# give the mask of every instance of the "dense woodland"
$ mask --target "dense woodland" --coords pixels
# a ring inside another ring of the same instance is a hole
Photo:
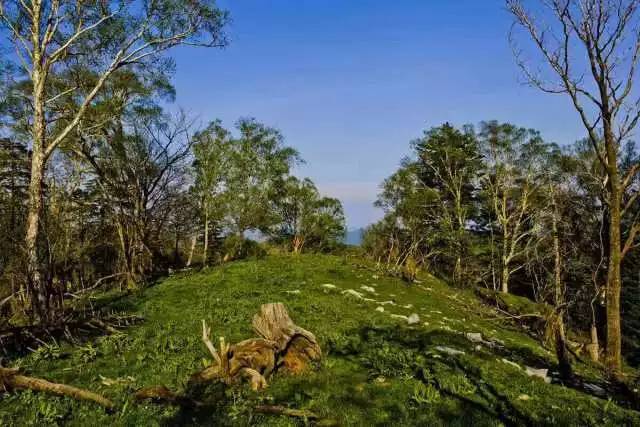
[[[0,330],[20,326],[58,327],[73,316],[76,300],[88,293],[109,290],[136,291],[173,270],[210,266],[248,257],[263,257],[268,252],[334,252],[344,246],[345,218],[340,200],[321,195],[312,180],[294,175],[303,159],[278,130],[253,118],[240,118],[232,127],[214,118],[196,118],[175,108],[171,79],[175,65],[168,52],[181,45],[216,51],[228,45],[227,30],[230,17],[211,0],[134,2],[0,1],[0,168]],[[383,181],[376,205],[384,211],[383,219],[365,229],[362,254],[412,284],[422,270],[444,279],[452,286],[523,296],[549,307],[545,320],[547,338],[555,350],[564,375],[570,376],[576,341],[584,343],[587,355],[619,377],[625,364],[640,364],[640,285],[637,267],[640,263],[640,152],[635,139],[640,112],[636,82],[640,48],[640,1],[556,0],[541,2],[506,1],[515,24],[508,38],[526,82],[545,92],[566,98],[584,127],[584,140],[548,142],[540,132],[514,124],[491,121],[459,127],[448,123],[428,128],[409,144],[409,153],[395,173]]]
[[[286,145],[281,132],[252,118],[240,118],[231,130],[216,119],[207,124],[181,112],[172,112],[165,107],[176,97],[170,81],[174,66],[165,51],[182,44],[221,49],[228,44],[224,32],[229,15],[208,1],[185,4],[171,2],[149,3],[141,11],[132,5],[57,2],[33,3],[39,14],[27,13],[23,3],[0,3],[5,33],[15,42],[15,51],[3,55],[0,157],[0,225],[3,237],[0,252],[0,305],[3,326],[37,322],[54,325],[64,319],[68,301],[92,289],[140,289],[154,276],[189,266],[206,266],[264,252],[247,232],[291,252],[332,250],[341,242],[346,222],[340,201],[320,195],[312,180],[294,177],[293,168],[303,161],[296,150]]]

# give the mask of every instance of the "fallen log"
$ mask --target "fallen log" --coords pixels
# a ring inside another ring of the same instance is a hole
[[[315,420],[321,418],[316,414],[309,411],[288,408],[283,406],[275,405],[261,405],[254,408],[255,413],[282,415],[293,417],[303,418],[311,420]]]
[[[11,391],[15,389],[26,389],[54,394],[60,396],[65,396],[80,400],[91,401],[111,410],[115,406],[110,400],[93,392],[64,384],[50,382],[43,379],[25,376],[19,374],[19,370],[14,368],[4,368],[0,367],[0,388],[5,391]]]

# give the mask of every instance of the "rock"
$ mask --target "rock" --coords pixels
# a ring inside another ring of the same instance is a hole
[[[518,364],[514,362],[504,358],[500,360],[502,361],[502,362],[512,366],[518,369],[523,369]]]
[[[465,353],[464,351],[458,350],[450,347],[444,346],[436,346],[435,349],[443,353],[454,356],[457,355],[464,355]]]
[[[326,289],[334,289],[338,288],[336,286],[332,284],[326,283],[327,284],[322,284],[321,286]]]
[[[359,299],[363,299],[363,294],[355,290],[351,289],[348,289],[342,292],[342,294],[346,295],[350,295],[355,297]]]
[[[384,308],[385,307],[379,306],[376,309],[376,311],[380,312],[384,312],[385,311]]]
[[[395,305],[397,304],[393,301],[383,301],[378,303],[381,305]]]
[[[373,287],[362,285],[360,288],[367,292],[375,294],[376,292],[376,291]]]
[[[532,376],[541,378],[542,379],[547,383],[551,383],[551,379],[552,378],[548,377],[548,369],[543,369],[545,368],[538,369],[527,366],[525,366],[525,371],[528,376]]]
[[[288,291],[284,291],[288,294],[299,294],[302,292],[299,290],[286,290]]]
[[[410,309],[414,307],[413,306],[412,304],[408,304],[404,306],[401,306],[406,309]]]
[[[414,313],[410,315],[407,320],[408,324],[411,325],[416,324],[420,322],[420,318],[418,314]]]
[[[465,334],[465,337],[470,341],[474,343],[483,343],[485,342],[482,337],[481,333],[473,333],[469,332]]]
[[[400,319],[407,321],[410,319],[407,316],[395,314],[391,314],[389,315],[393,318]]]
[[[376,280],[380,277],[379,276],[375,274],[371,276],[373,277],[372,278],[375,280]]]
[[[526,394],[523,394],[519,395],[517,399],[522,401],[526,401],[530,400],[530,396]]]

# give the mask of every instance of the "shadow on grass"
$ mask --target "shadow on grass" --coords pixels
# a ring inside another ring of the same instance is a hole
[[[427,425],[431,424],[464,425],[492,425],[497,421],[505,425],[524,426],[535,424],[528,415],[523,413],[483,377],[482,370],[455,357],[443,357],[434,352],[434,347],[440,345],[468,349],[469,341],[457,334],[445,331],[423,331],[407,328],[388,327],[382,328],[367,326],[340,337],[331,337],[325,345],[326,358],[321,369],[307,375],[296,377],[285,377],[278,374],[269,381],[272,385],[267,392],[273,399],[272,404],[300,408],[309,408],[334,425],[351,424],[356,418],[359,425],[386,425],[392,420],[395,425]],[[261,397],[253,395],[243,402],[242,391],[222,390],[218,387],[188,386],[184,394],[191,399],[206,403],[202,407],[182,406],[176,415],[164,421],[164,425],[205,425],[230,423],[229,413],[244,411],[245,415],[251,414],[251,407]],[[437,389],[438,397],[426,405],[411,395],[421,386]],[[538,359],[531,354],[522,354],[522,358]]]

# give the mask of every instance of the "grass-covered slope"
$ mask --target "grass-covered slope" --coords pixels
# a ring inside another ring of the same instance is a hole
[[[523,366],[555,369],[552,355],[523,333],[505,326],[469,292],[456,291],[430,277],[410,287],[396,279],[380,276],[341,257],[321,256],[271,257],[264,260],[238,262],[197,273],[172,276],[137,296],[118,297],[109,302],[112,309],[141,314],[146,321],[120,335],[105,336],[83,346],[46,347],[17,362],[31,375],[85,387],[102,393],[116,402],[119,409],[110,415],[92,404],[25,391],[0,396],[0,425],[50,424],[89,425],[242,425],[251,424],[284,425],[304,424],[304,420],[252,413],[252,408],[263,402],[312,411],[321,416],[323,425],[640,425],[638,413],[570,388],[526,376]],[[200,369],[209,356],[200,339],[200,319],[207,319],[214,336],[221,335],[234,342],[254,336],[249,322],[261,303],[284,301],[295,323],[316,333],[326,355],[317,370],[299,377],[273,376],[265,392],[253,393],[246,386],[228,389],[214,385],[204,390],[185,389],[190,374]],[[198,411],[176,407],[133,403],[131,393],[137,388],[160,384],[211,403]],[[469,341],[466,332],[479,333],[495,346]],[[420,322],[410,325],[401,316],[419,315]],[[353,289],[372,302],[342,291]]]

